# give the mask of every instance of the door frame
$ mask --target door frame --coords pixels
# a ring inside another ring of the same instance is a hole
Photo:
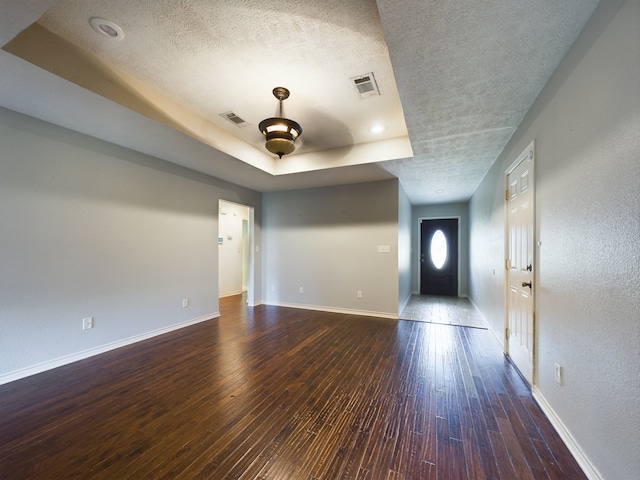
[[[458,225],[457,253],[458,259],[457,272],[458,278],[457,293],[457,297],[460,297],[460,292],[461,264],[460,260],[461,256],[461,244],[460,240],[461,222],[461,216],[457,215],[446,216],[437,215],[439,216],[430,216],[418,217],[417,222],[418,220],[417,228],[418,236],[417,269],[418,275],[418,293],[422,291],[421,284],[421,269],[422,267],[420,257],[422,241],[421,234],[421,222],[424,220],[442,220],[457,219]]]
[[[256,262],[255,257],[256,252],[255,233],[255,212],[254,207],[220,198],[218,200],[218,219],[220,215],[221,205],[224,203],[235,205],[248,209],[248,236],[247,240],[248,246],[247,266],[248,276],[246,283],[247,287],[246,304],[250,306],[256,306],[256,283],[255,266]],[[217,275],[218,285],[220,276],[220,266],[218,263]],[[219,220],[218,223],[218,230],[217,234],[219,239],[220,234],[219,229]],[[216,243],[216,249],[219,249],[217,241]],[[242,275],[241,282],[242,284]]]
[[[503,265],[504,271],[504,306],[503,353],[508,356],[509,354],[509,335],[507,334],[509,326],[509,293],[508,270],[507,264],[509,257],[509,224],[508,220],[509,212],[509,205],[507,201],[507,197],[509,189],[509,175],[527,158],[531,157],[531,165],[533,184],[531,188],[532,192],[532,228],[533,236],[532,241],[533,247],[532,251],[533,257],[532,263],[533,265],[531,294],[532,298],[532,344],[531,367],[531,387],[537,384],[537,321],[536,317],[537,307],[536,303],[537,299],[536,293],[538,280],[538,262],[536,234],[537,233],[536,224],[536,208],[537,198],[536,193],[535,162],[536,158],[535,149],[535,140],[533,140],[513,162],[509,166],[504,172],[504,261]]]

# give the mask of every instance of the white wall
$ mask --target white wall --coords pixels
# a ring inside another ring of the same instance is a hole
[[[263,194],[264,219],[263,224],[265,275],[263,284],[265,303],[333,311],[369,314],[398,318],[398,180],[387,181]],[[378,246],[390,246],[390,253],[378,253]],[[357,299],[357,291],[363,291],[363,298]],[[305,293],[298,293],[301,286]]]
[[[466,297],[468,295],[469,259],[469,206],[467,202],[460,203],[425,205],[414,206],[412,210],[412,226],[411,263],[413,267],[412,276],[412,291],[416,293],[420,292],[420,255],[421,251],[420,240],[421,235],[420,226],[420,219],[455,218],[459,218],[458,231],[459,252],[458,259],[459,264],[458,281],[458,288],[459,296]]]
[[[0,366],[0,383],[75,360],[124,343],[196,321],[218,315],[217,248],[219,198],[254,206],[259,213],[261,198],[259,194],[198,173],[0,108]],[[83,317],[94,317],[95,328],[83,331],[81,327]],[[182,298],[189,298],[189,307],[182,308]]]
[[[640,471],[640,298],[640,152],[640,0],[602,2],[592,18],[506,148],[471,200],[471,290],[473,299],[501,337],[504,324],[504,280],[502,266],[504,259],[504,171],[532,140],[536,140],[536,238],[541,242],[535,266],[536,321],[535,394],[592,478],[623,480],[637,478]],[[557,361],[564,369],[564,385],[554,382],[554,365]],[[491,274],[493,267],[500,270],[495,277]]]

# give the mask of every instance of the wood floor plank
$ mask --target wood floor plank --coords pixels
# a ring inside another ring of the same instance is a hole
[[[34,376],[0,386],[0,479],[85,479],[98,480],[134,478],[173,479],[303,479],[510,480],[517,478],[585,480],[583,473],[530,394],[528,388],[487,330],[422,322],[390,320],[267,306],[248,308],[236,298],[221,299],[221,317]]]
[[[462,441],[463,453],[465,458],[466,472],[466,477],[470,480],[484,480],[487,478],[484,473],[481,461],[481,456],[474,430],[470,428],[463,427],[462,432]]]

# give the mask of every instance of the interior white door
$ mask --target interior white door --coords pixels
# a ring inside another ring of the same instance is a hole
[[[534,321],[534,287],[533,283],[534,249],[534,152],[533,143],[518,158],[507,173],[507,225],[507,324],[505,350],[527,381],[533,385]]]

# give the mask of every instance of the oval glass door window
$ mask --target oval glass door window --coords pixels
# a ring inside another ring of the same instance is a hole
[[[441,269],[446,262],[448,253],[447,240],[442,230],[438,229],[433,235],[431,240],[430,253],[432,262],[436,269]]]

